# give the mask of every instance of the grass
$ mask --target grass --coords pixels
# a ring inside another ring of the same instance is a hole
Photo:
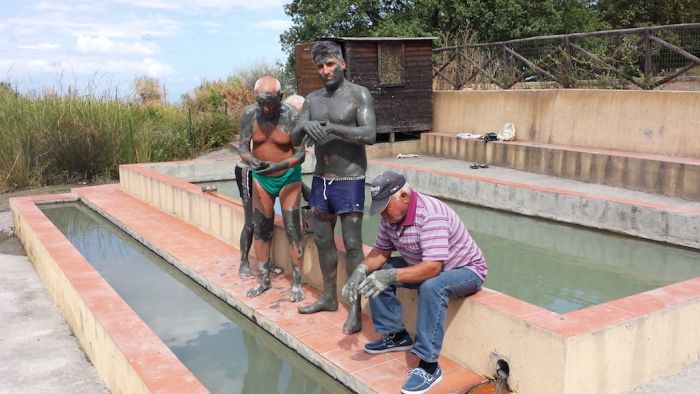
[[[8,82],[0,81],[0,178],[0,193],[55,184],[97,180],[104,181],[116,178],[119,164],[139,162],[152,162],[184,159],[227,143],[238,133],[240,113],[246,105],[254,103],[253,86],[256,79],[263,75],[281,75],[277,67],[258,62],[237,72],[222,80],[204,81],[191,92],[182,96],[182,105],[168,105],[160,102],[162,88],[156,79],[148,77],[137,78],[134,82],[136,94],[131,100],[114,98],[114,94],[78,96],[74,89],[69,88],[67,94],[58,94],[51,90],[44,93],[18,94]]]
[[[202,111],[190,112],[185,107],[155,103],[139,103],[102,98],[47,95],[26,97],[7,90],[0,90],[0,165],[0,192],[81,180],[86,181],[116,177],[119,164],[183,159],[209,148],[224,144],[238,128],[236,123],[223,113]]]

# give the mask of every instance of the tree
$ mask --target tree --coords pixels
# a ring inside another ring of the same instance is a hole
[[[697,22],[700,21],[700,2],[697,0],[649,0],[645,1],[627,0],[600,0],[596,6],[600,14],[603,21],[611,28],[624,28]]]
[[[161,102],[163,97],[162,90],[159,81],[155,78],[147,76],[142,76],[134,79],[134,85],[137,97],[142,103]]]
[[[446,38],[464,36],[463,31],[467,28],[476,41],[485,42],[505,40],[540,35],[597,30],[601,26],[596,11],[589,0],[544,0],[540,1],[522,0],[352,0],[292,0],[285,8],[285,13],[292,18],[293,26],[279,36],[283,49],[290,54],[288,67],[294,67],[293,49],[296,44],[318,40],[322,37],[363,36],[435,36],[440,40],[436,43],[444,43]]]

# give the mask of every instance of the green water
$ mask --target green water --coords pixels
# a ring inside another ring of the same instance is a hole
[[[42,207],[43,212],[62,232],[140,317],[212,393],[328,393],[349,392],[344,387],[261,329],[148,249],[109,222],[81,204],[69,203]]]
[[[487,258],[489,273],[484,286],[559,313],[564,313],[609,301],[700,276],[700,253],[696,251],[596,230],[579,227],[453,202],[446,202],[462,219]],[[363,243],[371,245],[375,239],[379,218],[365,215],[363,221]],[[222,181],[220,192],[239,198],[235,181],[228,181],[228,186]],[[340,236],[340,225],[335,231]],[[370,200],[367,191],[366,206]]]

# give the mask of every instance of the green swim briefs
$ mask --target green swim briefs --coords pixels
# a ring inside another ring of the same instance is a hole
[[[301,166],[299,165],[289,169],[281,175],[276,177],[272,176],[262,175],[253,172],[253,178],[257,180],[260,185],[273,197],[278,197],[281,190],[286,185],[296,182],[301,182]]]

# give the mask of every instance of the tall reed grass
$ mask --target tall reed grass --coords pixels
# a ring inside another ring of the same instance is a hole
[[[204,81],[190,93],[184,94],[179,105],[162,104],[160,93],[162,89],[156,79],[149,77],[138,78],[134,81],[136,95],[130,100],[115,98],[116,94],[78,96],[77,90],[69,86],[67,94],[51,91],[22,95],[14,91],[11,84],[0,81],[0,193],[17,189],[69,182],[112,179],[116,177],[119,165],[124,163],[166,161],[188,158],[206,150],[226,144],[238,134],[240,113],[246,105],[254,103],[253,85],[256,79],[264,75],[281,76],[279,67],[257,62],[249,67],[236,71],[224,80]]]
[[[0,92],[0,193],[16,189],[82,180],[109,179],[116,177],[119,164],[127,163],[172,160],[186,158],[202,150],[226,143],[238,126],[224,113],[191,112],[185,107],[154,103],[142,104],[105,98],[66,96],[49,94],[26,97],[6,89]]]

